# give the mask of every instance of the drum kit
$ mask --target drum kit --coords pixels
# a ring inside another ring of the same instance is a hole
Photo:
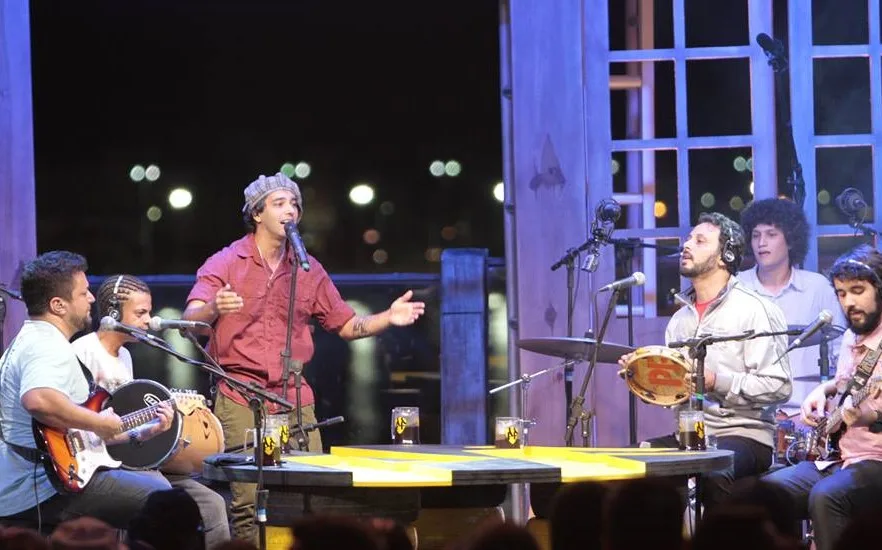
[[[170,429],[146,441],[108,446],[108,452],[113,458],[122,462],[126,469],[158,469],[164,473],[188,475],[201,472],[203,460],[208,456],[224,451],[224,437],[220,422],[212,412],[205,397],[192,390],[170,390],[152,380],[136,379],[117,388],[105,406],[112,406],[116,414],[124,415],[167,400],[174,400],[176,412]]]
[[[690,396],[689,376],[691,372],[691,362],[678,350],[659,345],[633,347],[615,343],[599,343],[591,338],[557,337],[520,339],[517,344],[520,349],[564,360],[559,364],[521,377],[491,390],[491,394],[520,384],[521,392],[521,411],[526,414],[527,393],[532,379],[561,368],[589,360],[597,346],[597,363],[617,364],[622,355],[632,354],[618,374],[624,379],[630,392],[647,404],[672,407],[686,402]],[[792,417],[779,412],[776,421],[776,455],[779,461],[794,464],[803,458],[809,431],[798,428]],[[842,327],[828,326],[801,342],[798,347],[821,345],[822,350],[826,350],[826,343],[839,337],[844,331]],[[804,326],[792,325],[788,327],[791,342],[805,330]],[[821,374],[795,378],[809,381],[825,379]],[[526,441],[527,428],[534,424],[532,420],[522,419]]]

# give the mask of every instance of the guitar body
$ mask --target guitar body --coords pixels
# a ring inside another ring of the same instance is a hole
[[[94,433],[76,429],[64,430],[45,425],[34,419],[32,424],[36,445],[44,456],[43,463],[52,484],[60,492],[81,492],[99,469],[106,468],[118,468],[121,464],[109,455],[104,441]],[[100,411],[103,404],[110,396],[105,390],[98,388],[82,406],[96,413]]]
[[[836,460],[840,459],[839,441],[848,428],[842,418],[843,406],[841,405],[833,409],[826,417],[821,419],[819,425],[812,431],[808,441],[806,459],[811,461],[820,460]],[[878,397],[882,388],[882,377],[875,376],[868,381],[866,386],[852,395],[852,406],[858,407],[865,399]],[[837,394],[833,400],[841,403],[844,398],[843,394]]]

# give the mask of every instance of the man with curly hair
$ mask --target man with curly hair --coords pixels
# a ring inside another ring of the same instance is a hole
[[[747,255],[755,259],[755,267],[738,273],[738,277],[747,287],[776,304],[782,309],[789,325],[810,325],[823,309],[834,315],[833,326],[845,327],[845,320],[834,290],[829,280],[820,274],[798,268],[804,261],[808,250],[810,230],[805,214],[797,204],[788,199],[772,198],[754,201],[742,212],[741,223],[744,233],[751,240]],[[789,416],[799,413],[801,403],[816,385],[816,381],[797,380],[797,378],[819,374],[820,345],[798,348],[788,354],[794,379],[793,390],[790,400],[780,408]],[[836,365],[840,339],[828,343],[830,365]]]

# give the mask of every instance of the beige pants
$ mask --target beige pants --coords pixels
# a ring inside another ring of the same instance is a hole
[[[258,534],[254,519],[255,498],[256,484],[248,483],[230,483],[232,497],[230,513],[233,537],[251,542],[258,546]],[[240,405],[218,392],[214,413],[222,424],[226,448],[244,445],[246,430],[254,428],[254,412],[247,406]],[[322,452],[321,436],[318,429],[308,433],[309,439],[308,444],[311,452]],[[315,409],[313,405],[302,407],[302,418],[304,425],[316,422]],[[296,423],[296,412],[290,412],[289,421],[292,426]]]

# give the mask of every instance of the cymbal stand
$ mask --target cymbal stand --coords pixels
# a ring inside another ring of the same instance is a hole
[[[557,370],[561,368],[570,369],[582,361],[578,359],[567,359],[556,365],[541,370],[534,373],[527,373],[523,374],[517,379],[489,390],[489,394],[492,395],[510,387],[519,386],[519,396],[521,407],[522,415],[527,415],[528,396],[530,384],[532,380],[543,375]],[[522,425],[523,441],[524,446],[528,445],[529,428],[535,425],[535,420],[526,418],[519,418]]]
[[[526,416],[528,400],[529,388],[532,380],[549,372],[555,371],[561,368],[570,369],[575,365],[581,362],[581,360],[571,359],[567,359],[558,364],[536,372],[531,374],[527,373],[523,374],[517,379],[492,389],[488,392],[491,396],[505,389],[517,386],[519,387],[519,396],[521,407],[521,414]],[[529,484],[523,483],[513,484],[512,491],[520,491],[522,507],[520,517],[524,518],[528,517],[530,504],[529,489]],[[529,436],[530,428],[536,424],[535,419],[522,417],[519,420],[522,427],[522,436],[523,446],[527,446],[529,442]]]

